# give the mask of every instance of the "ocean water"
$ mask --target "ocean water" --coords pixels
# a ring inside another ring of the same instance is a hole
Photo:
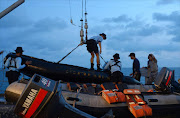
[[[175,74],[175,80],[178,81],[176,80],[180,79],[180,67],[168,67],[169,69],[174,70]],[[129,74],[133,73],[132,72],[132,68],[122,68],[122,70],[123,74],[129,76]],[[143,83],[144,85],[145,81],[145,77],[141,77],[141,83]],[[159,71],[163,68],[161,67],[159,67],[158,70]]]
[[[9,84],[8,85],[8,81],[6,77],[5,76],[5,70],[1,69],[0,70],[0,95],[2,92],[3,94]],[[175,80],[176,80],[180,79],[180,67],[170,67],[169,69],[176,71],[175,72]],[[125,76],[129,76],[130,73],[132,73],[132,68],[122,68],[122,71]],[[144,84],[145,82],[145,77],[141,77],[141,83]],[[158,68],[159,72],[162,68]],[[20,77],[21,78],[23,75]]]

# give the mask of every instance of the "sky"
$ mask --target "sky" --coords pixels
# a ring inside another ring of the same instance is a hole
[[[136,58],[139,59],[141,67],[147,66],[148,56],[152,52],[158,61],[158,67],[180,67],[180,0],[86,0],[86,5],[88,28],[88,38],[104,33],[107,35],[107,39],[102,42],[102,53],[101,55],[105,61],[110,60],[115,53],[119,53],[122,67],[132,67],[133,62],[128,55],[132,52],[136,53]],[[57,62],[60,60],[80,43],[80,34],[81,24],[80,19],[83,18],[85,22],[85,15],[81,13],[85,11],[85,0],[83,0],[83,7],[82,4],[82,0],[25,0],[25,2],[0,20],[0,50],[5,50],[4,56],[10,52],[14,52],[15,48],[20,46],[23,47],[24,52],[23,54],[53,62]],[[79,47],[61,62],[66,64],[75,65],[88,68],[90,67],[90,53],[87,52],[86,45],[84,45]],[[0,0],[0,12],[7,8],[17,0]],[[104,62],[101,58],[101,65],[104,65]],[[69,21],[73,19],[73,24]],[[0,62],[2,62],[2,58],[0,58]]]

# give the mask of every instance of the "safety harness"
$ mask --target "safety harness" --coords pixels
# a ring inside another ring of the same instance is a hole
[[[121,66],[118,65],[119,62],[121,62],[117,60],[116,62],[114,59],[110,59],[115,61],[115,64],[111,65],[110,68],[110,70],[112,66],[118,66],[120,69],[121,71]]]
[[[10,62],[7,68],[9,69],[10,67],[17,68],[16,64],[16,60],[15,59],[17,58],[9,57],[11,58],[10,61]],[[12,61],[14,61],[14,65],[12,65]]]

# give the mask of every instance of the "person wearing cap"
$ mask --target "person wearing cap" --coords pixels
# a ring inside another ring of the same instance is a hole
[[[135,57],[135,53],[130,53],[129,57],[133,60],[134,60],[133,63],[133,73],[132,73],[129,75],[134,77],[132,78],[134,78],[139,81],[140,81],[141,74],[140,71],[140,64],[139,60]]]
[[[94,56],[96,55],[97,66],[97,70],[101,70],[100,65],[99,52],[101,54],[102,53],[102,49],[101,42],[104,40],[106,40],[106,34],[102,33],[103,34],[99,34],[99,36],[94,36],[90,38],[86,41],[87,47],[88,52],[91,54],[91,59],[90,60],[91,64],[91,68],[90,69],[94,70]],[[99,51],[98,48],[97,43],[99,46]]]
[[[10,84],[15,81],[17,81],[20,75],[19,69],[20,70],[24,68],[33,62],[29,61],[26,61],[25,64],[20,64],[22,63],[22,59],[21,56],[23,52],[23,51],[22,47],[17,47],[15,51],[16,53],[16,57],[10,57],[6,60],[5,65],[6,68],[8,68],[8,71],[6,72],[6,76],[8,79],[9,84]]]
[[[153,54],[149,54],[148,57],[149,61],[148,59],[148,66],[146,67],[149,71],[150,72],[148,77],[145,79],[147,79],[145,84],[152,84],[152,81],[153,83],[158,74],[158,69],[157,60]]]
[[[113,55],[113,59],[112,59],[108,62],[104,68],[104,70],[108,70],[106,69],[110,68],[111,74],[111,79],[114,81],[112,82],[121,83],[123,78],[123,73],[121,71],[121,66],[122,68],[121,61],[119,61],[120,58],[118,53],[117,53]]]

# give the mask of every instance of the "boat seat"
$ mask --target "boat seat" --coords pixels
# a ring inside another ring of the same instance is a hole
[[[104,90],[112,90],[117,89],[114,83],[112,82],[109,82],[101,84],[101,88]]]
[[[81,86],[82,88],[81,93],[84,93],[92,95],[97,94],[101,91],[102,91],[102,87],[101,89],[100,85],[89,83],[79,84],[81,83],[68,82],[67,85],[69,91],[73,92],[77,92],[77,91]]]
[[[67,86],[70,92],[71,91],[77,91],[80,87],[81,85],[73,82],[69,82],[68,81]]]
[[[118,84],[114,85],[116,86],[116,90],[117,89],[121,92],[123,92],[124,89],[128,89],[128,88],[127,84],[123,83],[122,84]]]

